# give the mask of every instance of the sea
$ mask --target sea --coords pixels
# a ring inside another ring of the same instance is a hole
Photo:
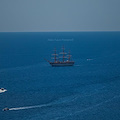
[[[0,120],[120,120],[120,32],[1,32],[0,35],[0,88],[4,88],[8,91],[0,92]],[[71,60],[75,61],[74,66],[58,67],[52,67],[45,59],[52,61],[51,56],[54,52],[55,47],[56,48],[58,55],[62,50],[62,48],[64,45],[66,54],[70,50],[72,56]],[[9,108],[9,111],[3,111],[4,108]]]

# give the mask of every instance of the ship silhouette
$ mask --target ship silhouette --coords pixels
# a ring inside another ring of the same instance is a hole
[[[64,50],[60,53],[59,54],[63,55],[60,57],[58,55],[56,52],[56,47],[54,50],[54,54],[52,54],[53,56],[52,60],[53,58],[54,60],[54,62],[50,61],[46,59],[45,59],[50,65],[54,67],[54,66],[58,67],[56,66],[73,66],[74,65],[74,61],[71,61],[71,58],[70,49],[67,56],[67,53],[65,53],[65,49],[63,45],[62,50]],[[59,58],[62,58],[61,62],[59,59]]]

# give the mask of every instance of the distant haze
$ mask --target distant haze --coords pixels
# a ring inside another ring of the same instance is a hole
[[[0,0],[0,32],[29,32],[56,31],[120,31],[120,0]]]

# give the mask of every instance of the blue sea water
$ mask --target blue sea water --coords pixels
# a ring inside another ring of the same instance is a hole
[[[6,88],[8,90],[5,92],[0,94],[0,120],[120,120],[120,32],[51,32],[29,33],[21,33],[0,33],[0,87]],[[49,60],[51,59],[51,55],[54,51],[53,50],[56,46],[57,52],[60,52],[63,45],[65,46],[65,51],[68,52],[70,48],[72,56],[72,60],[75,60],[75,65],[71,67],[52,67],[43,59],[45,58]],[[7,107],[11,110],[7,111],[3,111],[1,110],[6,107]]]

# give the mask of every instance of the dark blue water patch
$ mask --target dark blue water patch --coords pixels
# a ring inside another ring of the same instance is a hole
[[[105,120],[109,118],[109,120],[115,120],[119,118],[120,111],[118,109],[120,105],[119,100],[119,93],[120,89],[119,85],[120,75],[120,63],[119,65],[120,57],[120,46],[119,42],[120,36],[120,32],[64,32],[46,33],[0,33],[0,87],[6,88],[8,90],[5,92],[0,94],[1,101],[0,104],[0,117],[5,120],[34,120],[38,119],[45,120],[62,120],[73,119],[90,120],[94,118],[94,120]],[[72,60],[75,60],[75,65],[71,67],[51,67],[48,62],[45,61],[44,58],[51,60],[51,55],[54,51],[52,50],[56,47],[58,53],[60,52],[63,45],[65,46],[65,51],[68,52],[70,48],[72,56]],[[15,110],[12,110],[4,112],[1,110],[6,107],[7,107]]]
[[[1,65],[0,63],[1,68],[8,67],[12,67],[29,65],[38,63],[45,60],[44,59],[44,58],[49,59],[51,58],[50,54],[54,51],[52,51],[54,48],[55,46],[57,48],[57,52],[60,52],[63,45],[66,47],[66,51],[68,51],[70,49],[74,59],[77,59],[78,57],[83,58],[94,58],[102,56],[102,57],[107,55],[111,53],[112,54],[119,51],[119,32],[91,32],[65,33],[59,33],[55,32],[57,33],[0,33],[0,42],[1,48],[0,46],[0,51]],[[68,39],[72,39],[72,41],[64,41]],[[56,41],[55,39],[60,39],[60,41]],[[49,39],[53,39],[53,41],[49,41]],[[63,41],[61,40],[64,39]],[[7,63],[6,61],[7,59]]]

